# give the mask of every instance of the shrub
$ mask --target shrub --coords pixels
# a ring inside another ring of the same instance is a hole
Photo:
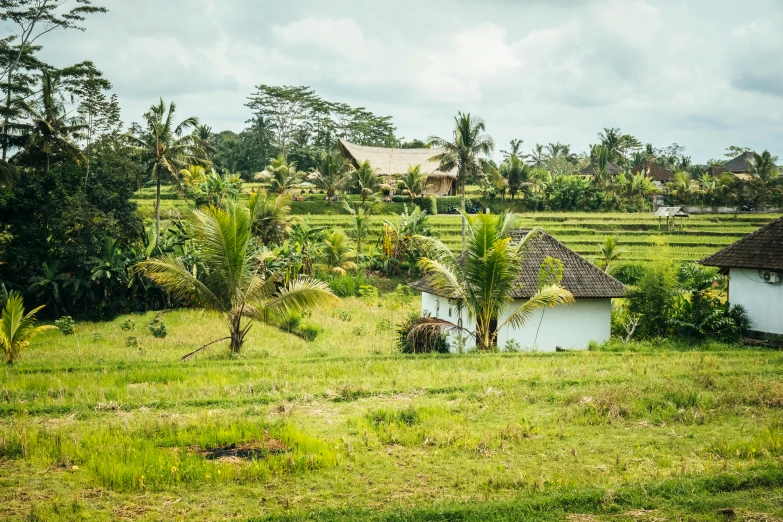
[[[301,324],[293,333],[308,342],[314,341],[317,337],[319,333],[319,329],[315,325],[307,324]]]
[[[156,317],[148,324],[148,328],[153,337],[158,338],[165,338],[167,335],[167,330],[164,322],[160,317]]]
[[[430,216],[438,214],[438,198],[433,195],[429,195],[422,198],[419,198],[417,202],[422,211],[424,211]]]
[[[636,285],[643,278],[645,271],[645,266],[641,263],[627,263],[618,266],[612,273],[612,276],[621,282],[626,285]]]
[[[63,335],[70,335],[75,334],[75,322],[71,316],[63,316],[58,319],[54,322],[55,326],[61,331]]]
[[[327,276],[326,280],[330,288],[335,295],[342,298],[347,297],[359,297],[361,294],[361,290],[362,286],[368,286],[369,284],[365,277],[361,274],[347,274],[343,275],[333,275]]]
[[[359,292],[359,296],[363,299],[369,301],[374,301],[378,299],[378,290],[374,285],[365,284],[360,286]]]
[[[131,331],[135,329],[135,324],[132,320],[128,319],[127,319],[122,323],[121,323],[120,327],[122,331]]]
[[[672,265],[667,260],[658,260],[650,265],[636,287],[631,290],[628,295],[628,312],[640,315],[636,332],[640,338],[666,337],[668,333],[667,325],[672,309],[676,279]]]
[[[419,321],[422,317],[419,312],[413,312],[398,325],[397,330],[397,345],[401,352],[406,354],[419,353],[448,353],[450,348],[448,338],[445,334],[441,333],[433,335],[427,333],[415,334],[411,340],[410,335],[412,329]]]
[[[437,213],[444,214],[448,212],[451,207],[456,208],[460,208],[460,197],[452,196],[444,196],[436,198]]]

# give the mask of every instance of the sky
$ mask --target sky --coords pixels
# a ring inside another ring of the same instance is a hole
[[[575,151],[587,150],[603,127],[616,127],[658,147],[675,142],[685,146],[695,164],[722,157],[727,145],[745,146],[783,155],[783,0],[646,0],[396,0],[392,2],[375,0],[95,0],[109,9],[107,14],[91,16],[85,30],[54,33],[43,39],[45,60],[59,67],[89,59],[112,81],[126,123],[140,120],[144,111],[159,98],[176,101],[180,118],[195,115],[215,130],[242,130],[252,113],[244,104],[256,84],[309,85],[324,99],[363,106],[377,114],[392,116],[399,135],[405,138],[450,137],[457,110],[483,118],[500,151],[513,138],[523,139],[525,151],[540,143],[563,141]]]

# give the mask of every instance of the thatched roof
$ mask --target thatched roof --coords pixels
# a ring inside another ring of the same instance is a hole
[[[536,292],[542,263],[549,255],[563,263],[563,275],[560,285],[571,292],[577,298],[610,298],[623,297],[625,293],[624,285],[567,247],[545,231],[539,230],[537,234],[529,240],[526,246],[518,288],[513,294],[514,298],[524,299],[532,297]],[[412,288],[428,293],[439,294],[425,278],[411,284]],[[512,237],[519,242],[531,231],[528,229],[518,229],[512,232]]]
[[[457,169],[447,172],[438,172],[439,162],[431,159],[444,151],[443,149],[433,148],[416,148],[412,149],[373,147],[354,144],[342,139],[338,139],[338,148],[342,155],[352,161],[357,169],[361,163],[367,160],[380,176],[404,176],[410,168],[419,165],[422,173],[426,173],[433,177],[457,178]]]
[[[577,171],[581,175],[589,175],[594,176],[597,171],[597,165],[592,163]],[[612,162],[607,162],[607,166],[606,169],[607,173],[613,176],[617,175],[621,171],[620,167]]]
[[[743,268],[773,270],[783,270],[783,216],[714,254],[700,261],[701,264],[708,266],[715,266],[723,268]]]
[[[664,183],[673,181],[675,173],[654,161],[650,160],[641,165],[638,165],[632,169],[632,173],[636,174],[640,172],[643,172],[647,178]]]

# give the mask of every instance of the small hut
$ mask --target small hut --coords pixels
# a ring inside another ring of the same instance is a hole
[[[365,161],[368,161],[384,184],[394,185],[395,181],[403,177],[411,167],[420,166],[421,172],[427,175],[427,193],[441,196],[453,193],[456,189],[454,182],[457,176],[456,168],[445,173],[439,170],[440,163],[432,158],[444,152],[444,149],[432,148],[416,148],[412,149],[375,147],[358,145],[339,138],[338,143],[338,149],[343,156],[350,160],[356,169]]]
[[[676,217],[681,217],[681,230],[684,225],[683,219],[690,216],[681,206],[677,206],[675,207],[659,207],[654,214],[654,216],[659,218],[659,230],[661,226],[664,217],[666,220],[666,230],[674,230],[676,226]]]

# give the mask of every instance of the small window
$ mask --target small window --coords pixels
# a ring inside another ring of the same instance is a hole
[[[451,317],[452,317],[452,310],[451,306],[449,306],[448,311],[448,316]]]

